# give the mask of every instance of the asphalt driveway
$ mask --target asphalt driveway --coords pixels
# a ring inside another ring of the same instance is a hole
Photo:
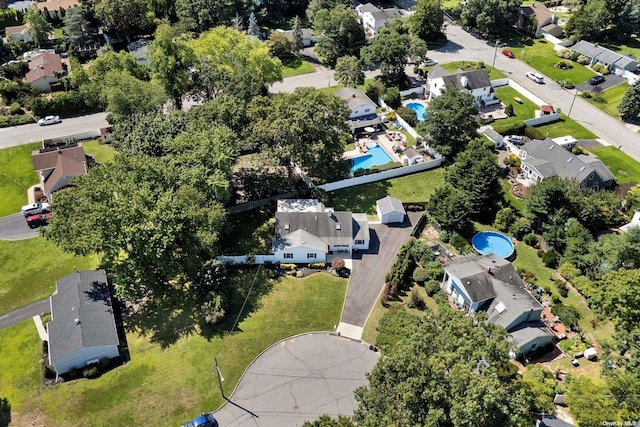
[[[220,426],[254,426],[267,427],[300,426],[306,421],[313,421],[324,413],[334,417],[340,415],[351,415],[356,407],[356,403],[353,393],[357,387],[368,384],[365,374],[373,369],[379,357],[379,353],[370,350],[368,345],[327,333],[317,333],[291,337],[274,345],[257,357],[244,373],[228,402],[221,407],[215,414]]]
[[[618,84],[628,81],[626,79],[620,76],[614,74],[610,74],[605,76],[605,80],[602,84],[598,85],[603,91]],[[586,82],[578,85],[577,90],[581,92],[586,91],[592,92],[595,86],[590,85]]]
[[[370,312],[376,302],[384,284],[384,278],[395,261],[399,249],[409,238],[414,227],[424,212],[408,212],[408,216],[403,224],[394,225],[376,224],[371,224],[370,228],[372,232],[370,250],[353,255],[353,266],[342,314],[341,322],[359,327],[363,327]],[[359,339],[361,337],[351,337]]]
[[[36,237],[39,235],[38,228],[34,229],[29,228],[24,217],[20,212],[6,217],[0,218],[0,240],[21,240]]]

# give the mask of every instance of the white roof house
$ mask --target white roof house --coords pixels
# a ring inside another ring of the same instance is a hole
[[[406,212],[402,203],[399,199],[388,196],[376,201],[376,212],[382,224],[403,223],[405,218]]]
[[[356,6],[355,10],[365,30],[373,34],[374,34],[383,26],[394,19],[401,17],[402,15],[398,10],[393,8],[381,9],[370,3],[367,3]]]
[[[303,263],[326,262],[327,255],[337,252],[345,253],[350,256],[353,250],[365,250],[369,248],[370,236],[367,214],[335,211],[331,208],[327,208],[317,200],[297,199],[288,201],[280,201],[275,216],[275,236],[272,249],[276,262],[293,263]]]

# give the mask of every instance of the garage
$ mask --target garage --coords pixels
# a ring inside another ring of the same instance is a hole
[[[404,222],[406,212],[400,200],[389,196],[376,201],[376,208],[377,214],[382,224],[391,224]]]

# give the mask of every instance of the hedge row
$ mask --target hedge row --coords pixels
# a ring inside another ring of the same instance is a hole
[[[69,92],[49,99],[41,97],[33,98],[30,107],[34,115],[41,117],[49,115],[57,115],[63,117],[67,117],[82,114],[87,114],[101,110],[95,106],[88,104],[83,96],[78,92]]]
[[[0,116],[0,128],[8,127],[12,126],[16,126],[36,122],[35,118],[31,115],[12,115],[10,116]]]

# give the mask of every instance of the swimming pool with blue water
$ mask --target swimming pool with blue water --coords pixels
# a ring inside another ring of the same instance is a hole
[[[423,121],[425,120],[427,115],[426,110],[423,104],[419,103],[407,103],[406,107],[415,111],[416,112],[417,120],[419,121]]]
[[[358,169],[367,169],[372,166],[383,165],[393,160],[386,152],[383,148],[378,145],[372,147],[367,147],[369,153],[363,156],[358,157],[353,159],[353,165],[351,169],[352,172]]]

